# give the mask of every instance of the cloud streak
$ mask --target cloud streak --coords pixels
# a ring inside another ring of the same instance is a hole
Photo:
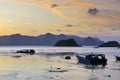
[[[65,3],[67,4],[65,5],[63,0],[60,1],[56,0],[56,2],[55,2],[52,0],[23,0],[25,1],[21,0],[0,0],[2,1],[16,4],[23,5],[33,6],[43,8],[47,10],[50,10],[54,12],[52,13],[56,13],[56,14],[64,19],[65,19],[65,15],[62,13],[63,12],[58,9],[66,9],[67,10],[69,8],[75,8],[84,7],[93,6],[96,4],[81,1],[75,0],[69,0]],[[57,9],[50,9],[51,7],[54,3],[56,4],[60,4]],[[68,17],[66,15],[66,21]],[[69,18],[69,20],[71,19],[73,18]],[[70,5],[67,5],[68,4]]]

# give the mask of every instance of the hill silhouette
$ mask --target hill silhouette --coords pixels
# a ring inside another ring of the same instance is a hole
[[[35,45],[38,46],[36,45],[41,46],[54,46],[56,43],[57,42],[61,40],[73,39],[80,45],[90,45],[88,46],[95,45],[99,45],[103,43],[104,42],[99,39],[95,37],[89,37],[83,38],[79,36],[73,35],[67,35],[63,34],[57,35],[49,33],[45,33],[47,34],[43,34],[38,36],[30,36],[18,34],[14,34],[5,36],[0,36],[0,45],[3,46],[1,45],[8,46],[12,46],[12,45],[14,46],[19,45],[17,46],[31,45],[31,46]]]
[[[55,46],[70,46],[68,47],[72,46],[76,47],[80,47],[80,45],[78,45],[76,41],[73,39],[68,39],[66,40],[61,40],[56,43]]]
[[[116,41],[111,41],[107,42],[102,44],[103,45],[97,46],[100,47],[120,47],[120,44]]]

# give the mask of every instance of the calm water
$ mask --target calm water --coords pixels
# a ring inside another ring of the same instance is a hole
[[[38,47],[40,46],[32,47],[33,46],[29,47],[28,46],[24,47],[20,46],[22,47],[15,46],[11,47],[4,46],[6,47],[0,47],[0,80],[120,80],[119,78],[120,74],[120,62],[116,62],[114,55],[120,55],[120,49],[118,48],[102,48],[84,47],[80,48],[76,47],[69,47],[71,48],[65,47],[61,47],[63,48],[57,47]],[[108,63],[105,67],[99,66],[95,66],[95,67],[82,64],[78,64],[75,55],[76,54],[80,54],[92,53],[92,52],[97,54],[100,53],[105,54],[107,59],[108,59]],[[36,50],[36,54],[34,55],[29,55],[14,53],[18,50],[20,50],[21,49],[34,49]],[[75,54],[66,54],[69,55],[70,55],[72,59],[70,60],[65,60],[64,57],[67,55],[63,53],[64,52],[74,52]],[[19,58],[13,57],[17,55],[23,56]],[[62,70],[66,72],[59,72],[58,69],[56,68],[60,68],[59,70]],[[52,71],[54,72],[49,72]]]

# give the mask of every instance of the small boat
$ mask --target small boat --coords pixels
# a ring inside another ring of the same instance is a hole
[[[84,55],[80,54],[82,55],[79,54],[75,56],[77,57],[77,58],[80,63],[83,63],[89,65],[106,65],[107,63],[107,59],[106,59],[104,54],[90,54]]]
[[[120,61],[120,56],[115,56],[117,61]]]
[[[35,50],[31,49],[22,49],[24,50],[19,50],[15,53],[24,53],[33,55],[35,52]]]

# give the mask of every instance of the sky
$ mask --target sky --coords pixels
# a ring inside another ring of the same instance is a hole
[[[0,0],[0,35],[8,35],[18,33],[26,35],[30,35],[35,36],[42,34],[48,33],[48,32],[56,34],[64,34],[77,35],[83,37],[89,36],[93,36],[98,37],[106,41],[111,40],[116,40],[120,42],[120,0]],[[99,11],[95,14],[92,14],[88,12],[89,9],[93,9],[95,8]]]

